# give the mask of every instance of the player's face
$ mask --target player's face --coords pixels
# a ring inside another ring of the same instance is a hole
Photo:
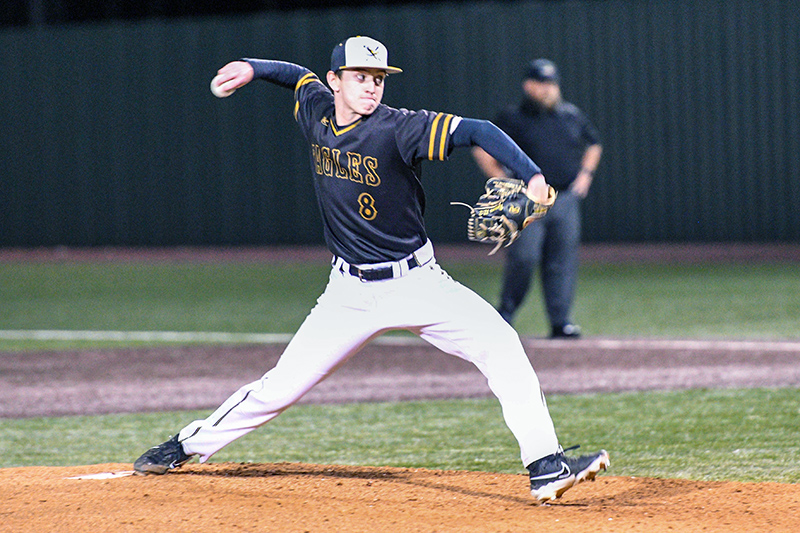
[[[381,102],[383,94],[386,74],[383,70],[375,69],[353,69],[340,71],[340,76],[328,77],[329,83],[334,91],[336,98],[337,115],[347,116],[354,120],[360,116],[364,116],[372,114]]]

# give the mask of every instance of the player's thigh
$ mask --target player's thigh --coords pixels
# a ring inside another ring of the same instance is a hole
[[[519,356],[522,352],[522,347],[516,332],[499,314],[492,305],[475,292],[449,277],[436,285],[428,287],[424,308],[420,305],[420,314],[426,322],[419,332],[421,337],[444,351],[471,361],[476,362],[496,353],[513,353]]]
[[[357,352],[376,335],[377,324],[368,297],[358,293],[358,287],[353,284],[349,285],[344,279],[334,278],[334,273],[325,291],[292,338],[280,358],[274,372],[287,375],[318,376],[326,376]]]

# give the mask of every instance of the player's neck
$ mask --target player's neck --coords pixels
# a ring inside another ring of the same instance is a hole
[[[352,124],[365,117],[364,116],[351,110],[347,109],[341,109],[337,107],[335,111],[334,118],[337,126],[344,127]]]

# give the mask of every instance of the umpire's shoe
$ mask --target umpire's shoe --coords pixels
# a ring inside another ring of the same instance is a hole
[[[134,466],[134,471],[138,474],[164,474],[170,470],[181,466],[192,459],[193,455],[187,455],[178,439],[177,434],[169,440],[157,446],[151,448],[135,461]]]
[[[577,339],[581,337],[581,328],[576,324],[569,323],[559,326],[552,326],[550,339]]]
[[[563,493],[575,485],[588,480],[594,480],[600,469],[605,470],[611,465],[608,451],[602,450],[594,454],[576,457],[567,457],[560,448],[556,453],[542,458],[527,466],[530,475],[531,493],[538,502],[543,504],[561,497]],[[568,450],[579,448],[576,446]]]

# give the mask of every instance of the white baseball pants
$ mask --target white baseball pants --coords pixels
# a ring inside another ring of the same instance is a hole
[[[390,330],[409,330],[443,351],[473,363],[487,379],[488,385],[500,402],[505,421],[520,445],[522,463],[526,466],[536,460],[557,451],[558,441],[537,377],[525,353],[516,331],[506,323],[491,305],[471,290],[453,279],[431,258],[426,264],[404,272],[402,276],[382,281],[365,282],[335,267],[332,271],[326,289],[284,351],[275,367],[258,380],[239,389],[206,419],[194,421],[180,431],[179,438],[187,454],[199,454],[201,463],[231,442],[273,419],[296,402],[315,385],[326,378],[373,339]]]

